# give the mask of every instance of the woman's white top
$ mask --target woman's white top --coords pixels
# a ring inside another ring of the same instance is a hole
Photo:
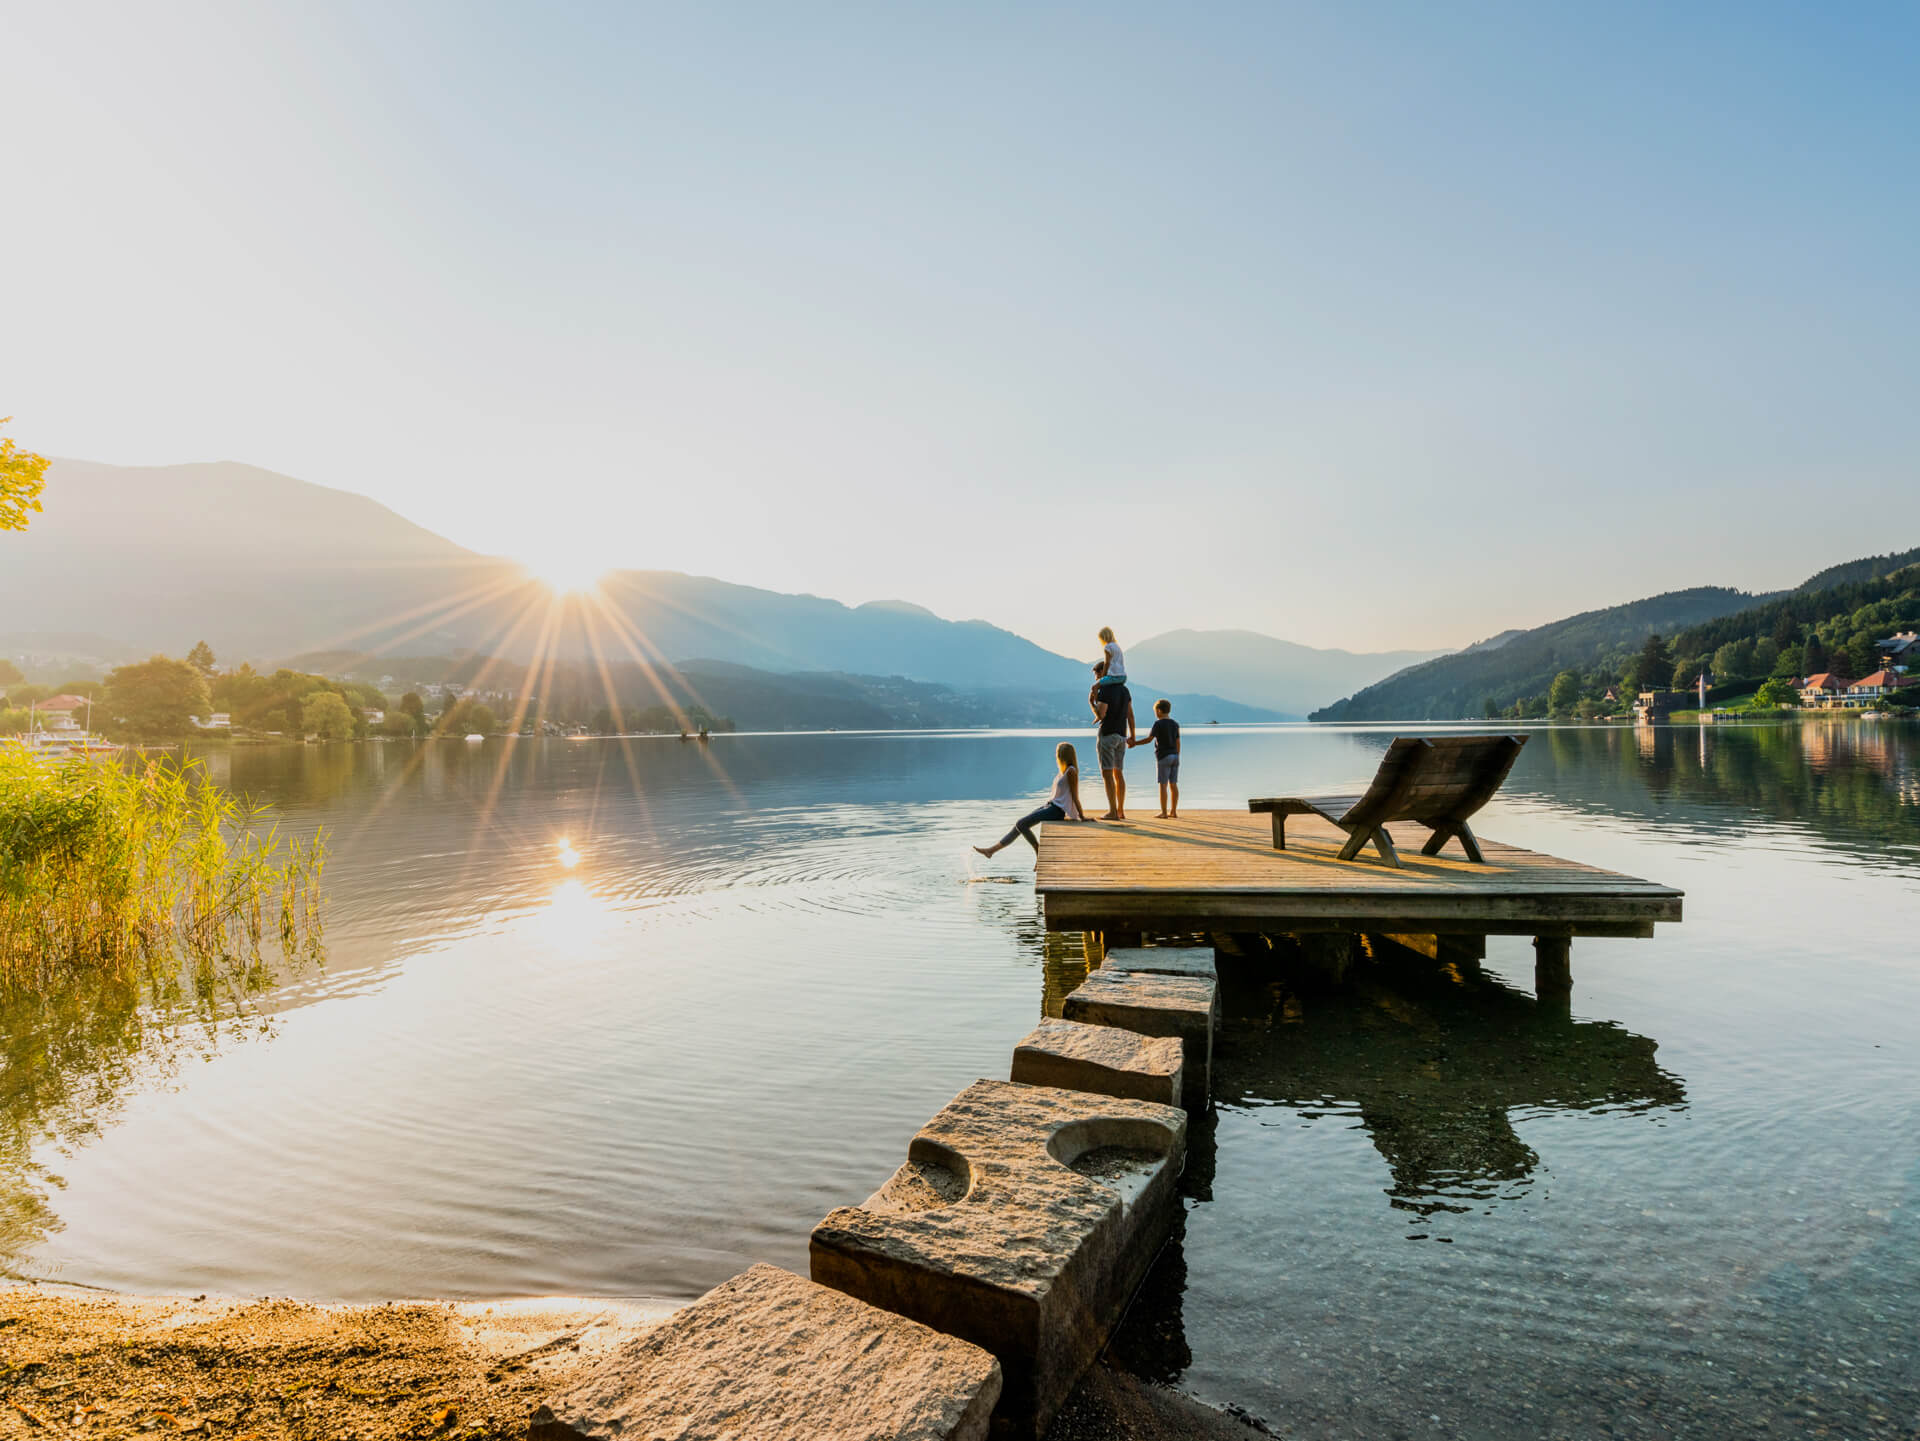
[[[1108,667],[1107,673],[1108,677],[1124,677],[1126,673],[1126,666],[1122,649],[1116,642],[1106,642],[1103,648]]]
[[[1077,777],[1077,767],[1071,767],[1060,772],[1056,778],[1051,798],[1051,802],[1061,808],[1067,819],[1076,822],[1084,820],[1084,816],[1075,801],[1070,783],[1070,779]]]

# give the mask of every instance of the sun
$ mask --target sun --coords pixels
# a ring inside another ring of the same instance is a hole
[[[594,590],[612,567],[600,558],[575,552],[556,551],[548,553],[521,557],[520,562],[531,577],[558,595],[588,592]]]

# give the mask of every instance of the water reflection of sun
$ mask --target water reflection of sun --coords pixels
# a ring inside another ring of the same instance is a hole
[[[557,844],[557,860],[563,869],[573,869],[578,865],[581,858],[579,853],[569,838],[562,837]]]
[[[591,893],[582,881],[570,878],[556,886],[546,906],[528,916],[523,926],[530,939],[557,951],[569,951],[578,948],[608,926],[612,914],[605,902]]]

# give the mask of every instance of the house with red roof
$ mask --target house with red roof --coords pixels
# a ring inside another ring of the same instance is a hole
[[[1847,703],[1851,706],[1865,706],[1906,686],[1920,684],[1920,678],[1888,669],[1882,669],[1848,686],[1847,693]]]
[[[1831,672],[1823,672],[1807,676],[1798,689],[1803,707],[1831,707],[1847,695],[1848,683]]]

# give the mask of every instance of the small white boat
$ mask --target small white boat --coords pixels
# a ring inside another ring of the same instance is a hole
[[[466,742],[483,742],[485,738],[483,734],[477,733],[468,733],[465,737]]]

